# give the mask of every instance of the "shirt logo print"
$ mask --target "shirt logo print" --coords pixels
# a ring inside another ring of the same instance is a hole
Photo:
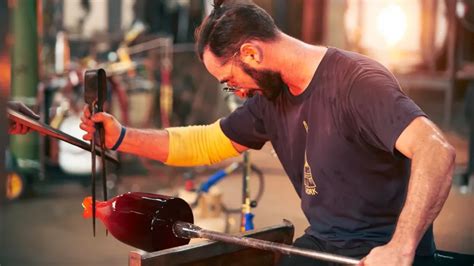
[[[315,182],[312,175],[311,168],[307,160],[307,155],[306,148],[305,146],[305,151],[304,172],[304,179],[305,193],[308,195],[313,196],[318,194]],[[308,134],[308,126],[306,121],[303,121],[303,124],[307,134]]]

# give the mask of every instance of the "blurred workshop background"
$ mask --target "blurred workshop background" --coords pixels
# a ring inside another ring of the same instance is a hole
[[[0,0],[0,110],[5,109],[6,100],[21,101],[40,114],[42,122],[78,138],[82,137],[79,116],[84,105],[83,74],[86,69],[103,68],[107,71],[108,88],[106,109],[128,127],[155,128],[210,123],[227,114],[242,102],[220,91],[220,85],[207,71],[194,53],[194,30],[213,7],[210,0]],[[380,61],[396,75],[402,87],[442,129],[457,151],[455,177],[449,197],[434,226],[437,249],[474,255],[474,207],[473,180],[466,172],[469,158],[469,138],[473,139],[474,111],[474,0],[255,0],[254,2],[269,12],[283,32],[309,43],[332,46],[365,54]],[[105,235],[105,229],[99,224],[96,238],[92,236],[91,221],[82,218],[82,199],[91,194],[91,158],[89,153],[68,144],[34,133],[18,136],[7,136],[7,121],[3,111],[0,119],[0,186],[0,265],[128,265],[130,251],[135,249]],[[119,153],[120,165],[108,164],[107,186],[109,197],[129,191],[140,191],[179,196],[193,203],[196,189],[217,172],[226,168],[228,174],[204,194],[194,208],[197,225],[222,232],[239,232],[242,195],[243,158],[235,158],[210,167],[173,168],[154,161]],[[308,224],[300,209],[298,198],[270,146],[266,145],[261,151],[250,151],[251,177],[249,188],[254,202],[252,210],[256,229],[271,226],[288,218],[295,226],[295,236],[301,235]]]

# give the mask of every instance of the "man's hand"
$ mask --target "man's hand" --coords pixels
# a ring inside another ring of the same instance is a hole
[[[393,244],[389,242],[388,244],[374,248],[370,252],[365,258],[363,258],[359,264],[359,266],[385,265],[388,266],[411,266],[414,258],[414,254],[407,254],[404,248],[399,245]]]
[[[10,101],[7,103],[7,107],[14,111],[15,111],[31,118],[38,120],[40,119],[39,115],[38,115],[21,102],[15,101]],[[30,128],[24,125],[11,120],[10,120],[8,133],[11,134],[25,134],[29,132]]]
[[[81,129],[87,132],[83,137],[84,140],[90,141],[95,133],[95,128],[94,123],[102,123],[105,131],[105,141],[106,147],[110,149],[115,144],[118,139],[120,135],[121,128],[121,124],[111,115],[107,113],[103,112],[96,113],[91,118],[91,114],[89,110],[89,106],[87,104],[83,110],[83,114],[81,117],[82,124],[81,122],[80,127]]]

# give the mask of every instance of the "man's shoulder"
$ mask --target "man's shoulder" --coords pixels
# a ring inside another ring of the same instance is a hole
[[[336,60],[333,60],[340,63],[344,63],[353,68],[364,71],[380,71],[386,73],[390,73],[390,71],[383,65],[379,62],[366,55],[356,52],[333,47],[331,47],[332,53]]]

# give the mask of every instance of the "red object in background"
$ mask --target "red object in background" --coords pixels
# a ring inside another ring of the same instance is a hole
[[[188,191],[195,191],[195,185],[193,180],[186,180],[185,183],[185,190]]]
[[[10,67],[9,56],[7,52],[3,53],[3,51],[0,51],[0,96],[5,96],[9,95],[10,91],[9,92],[10,85],[11,71]]]
[[[190,240],[175,237],[172,231],[172,227],[175,221],[180,221],[193,223],[193,215],[190,207],[183,199],[148,193],[132,192],[128,192],[104,202],[96,201],[96,212],[97,218],[101,220],[105,226],[113,236],[122,242],[145,251],[151,252],[165,249],[188,244]],[[86,197],[83,202],[84,211],[83,215],[85,219],[92,217],[92,197]]]

